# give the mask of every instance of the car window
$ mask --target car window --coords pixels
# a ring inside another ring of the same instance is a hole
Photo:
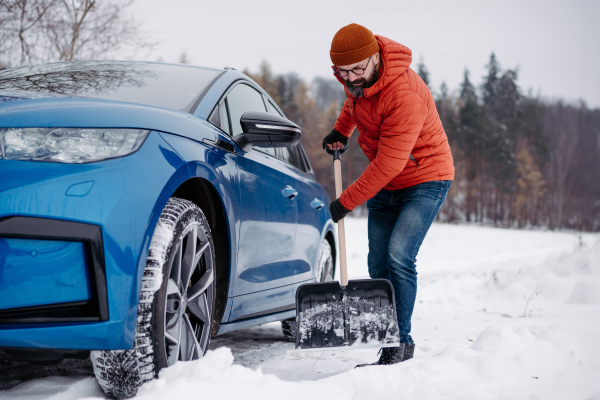
[[[298,150],[302,158],[304,166],[304,171],[308,173],[313,173],[312,167],[309,161],[305,151],[303,148],[301,143],[299,144],[298,145]]]
[[[270,101],[267,101],[267,108],[269,113],[276,115],[283,116],[274,106]]]
[[[221,127],[220,120],[220,115],[219,110],[220,106],[218,105],[217,105],[211,114],[208,121],[219,127]]]
[[[277,157],[293,165],[299,169],[305,172],[310,171],[310,168],[306,164],[300,150],[300,145],[289,148],[283,147],[277,149],[276,154]],[[268,112],[272,114],[280,116],[285,118],[285,116],[280,112],[276,108],[271,101],[265,98]]]
[[[221,122],[221,129],[231,135],[231,125],[229,122],[229,118],[227,115],[227,107],[223,101],[219,107],[219,113],[220,117],[219,118]]]
[[[249,86],[244,84],[239,84],[233,88],[227,97],[229,112],[231,118],[232,132],[233,136],[242,133],[242,129],[240,119],[245,112],[250,111],[260,111],[265,112],[266,110],[261,93]]]
[[[305,171],[301,156],[298,150],[298,145],[291,147],[281,147],[277,149],[279,158],[289,163],[297,168],[302,171]]]
[[[223,131],[231,135],[231,127],[228,116],[227,109],[225,102],[224,102],[219,105],[220,122],[220,126]]]
[[[268,154],[277,158],[276,149],[272,147],[259,147],[257,146],[252,148],[255,150]]]
[[[209,118],[209,122],[210,122],[217,126],[222,130],[228,134],[230,134],[229,123],[227,115],[227,111],[226,106],[224,102],[223,102],[214,109]]]

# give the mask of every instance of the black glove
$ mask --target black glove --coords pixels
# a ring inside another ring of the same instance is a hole
[[[323,140],[323,149],[327,149],[326,145],[328,144],[332,144],[337,142],[341,142],[344,147],[347,147],[348,137],[347,137],[343,135],[339,132],[337,130],[333,129]]]
[[[335,199],[337,200],[332,201],[330,205],[330,214],[331,212],[333,222],[336,223],[340,220],[344,218],[350,211],[343,206],[339,200],[340,199]]]

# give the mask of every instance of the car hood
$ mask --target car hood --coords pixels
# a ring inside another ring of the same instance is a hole
[[[21,100],[35,99],[52,98],[59,98],[74,97],[59,94],[45,93],[40,93],[20,91],[16,91],[2,90],[0,93],[0,103],[4,103]]]
[[[206,138],[211,140],[215,139],[214,127],[206,121],[188,113],[164,108],[133,103],[89,98],[66,97],[62,95],[9,91],[0,91],[0,128],[33,127],[114,128],[134,128],[161,131],[187,137],[194,140],[201,141]]]

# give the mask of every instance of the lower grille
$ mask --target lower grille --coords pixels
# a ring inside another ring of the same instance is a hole
[[[101,320],[99,314],[97,304],[93,301],[82,301],[80,302],[74,302],[48,305],[4,310],[0,310],[0,324],[36,323],[59,322],[93,322]]]
[[[43,241],[57,241],[64,242],[65,254],[64,263],[68,266],[62,267],[59,262],[52,270],[44,271],[37,267],[41,274],[32,277],[15,267],[19,262],[11,266],[10,273],[3,278],[14,280],[17,286],[31,289],[32,299],[21,296],[17,292],[12,299],[5,297],[0,303],[0,324],[35,323],[81,322],[105,321],[109,319],[105,268],[101,226],[68,221],[29,217],[8,217],[0,219],[0,242],[6,247],[11,245],[11,255],[21,256],[27,259],[28,255],[19,250],[28,249],[23,243],[33,243],[33,247],[44,246]],[[44,286],[30,283],[37,279],[43,278],[45,274],[50,282],[43,293]],[[79,258],[85,259],[71,273],[72,261]],[[41,257],[45,253],[32,250],[30,255],[36,258]],[[65,270],[64,276],[52,275],[54,270]],[[0,254],[0,268],[8,259]],[[11,290],[10,285],[1,292],[7,296]],[[59,252],[57,246],[44,248]],[[60,292],[60,286],[64,287],[65,294]],[[76,279],[68,280],[74,273]],[[87,287],[77,287],[78,282]],[[76,242],[73,247],[69,242]]]

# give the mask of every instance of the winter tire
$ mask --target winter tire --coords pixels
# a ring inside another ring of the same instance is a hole
[[[320,247],[316,265],[315,278],[315,282],[325,282],[333,280],[334,272],[333,258],[330,243],[324,238]],[[281,321],[282,330],[285,338],[285,340],[296,343],[296,333],[297,327],[295,318],[292,318]]]
[[[95,375],[104,392],[111,398],[122,399],[133,397],[142,384],[155,378],[160,370],[177,362],[198,359],[204,355],[209,343],[215,296],[214,244],[208,223],[201,209],[192,202],[177,198],[170,198],[161,214],[150,244],[141,287],[134,347],[130,350],[92,351],[91,356]]]

